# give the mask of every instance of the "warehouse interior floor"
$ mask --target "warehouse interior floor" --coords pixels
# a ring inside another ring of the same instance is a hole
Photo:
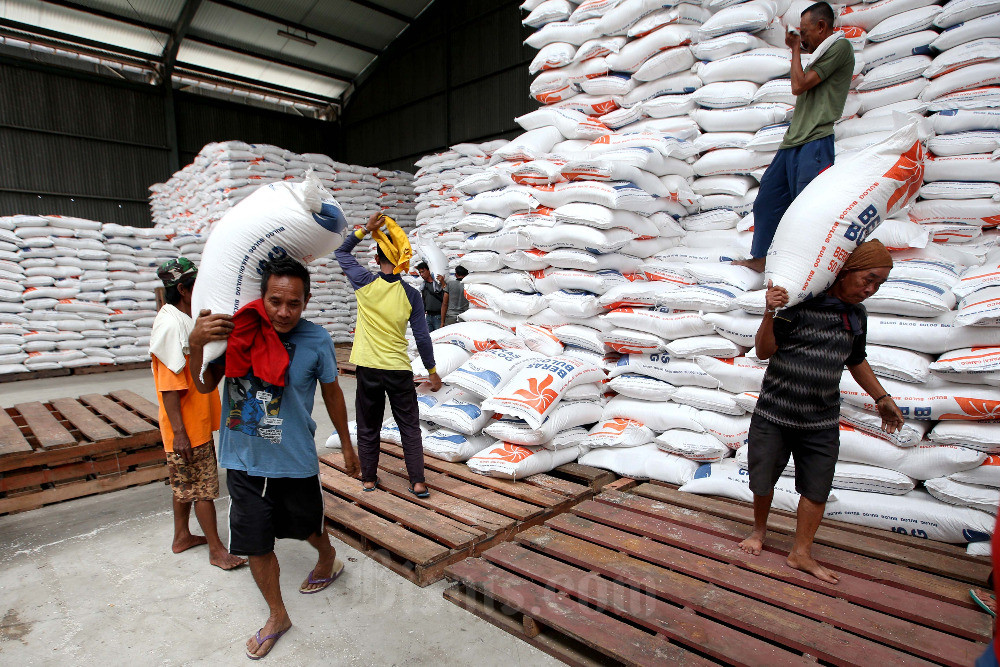
[[[209,564],[206,546],[174,556],[169,550],[172,534],[169,487],[156,483],[0,517],[0,664],[242,664],[245,660],[244,643],[263,623],[268,612],[247,568],[225,573]],[[558,665],[555,660],[443,599],[444,581],[421,589],[335,539],[338,556],[347,559],[345,574],[326,592],[305,597],[296,590],[315,562],[315,551],[305,542],[280,541],[276,550],[282,569],[282,592],[294,626],[266,659],[275,664],[392,665],[449,664],[504,665]],[[57,378],[0,385],[0,408],[28,401],[129,388],[154,401],[152,380],[147,370]],[[320,451],[332,427],[318,397],[314,414]],[[225,496],[216,502],[223,541],[227,539]],[[354,378],[342,378],[349,410],[353,419]]]

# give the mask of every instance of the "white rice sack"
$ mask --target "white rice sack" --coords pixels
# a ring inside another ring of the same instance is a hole
[[[214,226],[201,258],[200,269],[204,275],[211,275],[213,279],[197,282],[192,297],[192,312],[204,310],[231,315],[245,305],[260,298],[260,272],[262,264],[271,259],[288,256],[305,264],[330,253],[341,243],[347,222],[340,205],[315,177],[311,176],[301,183],[273,183],[259,188],[251,195],[229,210]],[[226,344],[223,340],[205,345],[204,365],[224,354]]]
[[[759,85],[780,77],[787,76],[790,70],[791,55],[787,48],[760,48],[706,63],[696,64],[695,71],[705,84],[720,82],[741,82],[748,81]]]
[[[602,355],[609,351],[603,340],[600,330],[585,325],[572,324],[556,327],[553,331],[554,335],[566,346],[575,346]]]
[[[711,435],[732,450],[738,449],[747,443],[751,416],[747,414],[736,416],[723,414],[714,411],[702,410],[696,414],[696,421],[704,428],[705,432]]]
[[[875,345],[866,345],[867,360],[876,375],[905,382],[918,383],[926,382],[930,375],[929,366],[933,358],[931,355],[894,348]]]
[[[736,32],[752,33],[765,29],[776,17],[778,8],[776,4],[768,2],[753,1],[721,9],[698,28],[698,35],[703,41]]]
[[[1000,347],[985,347],[981,348],[964,348],[950,351],[940,355],[937,360],[929,364],[929,369],[938,372],[953,372],[988,373],[1000,371]]]
[[[915,479],[921,480],[944,476],[979,466],[986,458],[986,454],[963,447],[936,444],[924,441],[911,447],[901,447],[885,440],[842,423],[840,427],[840,439],[839,460],[869,465],[894,470]]]
[[[517,335],[524,340],[525,345],[531,350],[546,356],[557,356],[564,351],[564,346],[560,340],[555,336],[549,328],[539,326],[530,324],[525,324],[517,327],[516,331]]]
[[[864,61],[864,71],[869,71],[877,67],[914,55],[932,55],[930,45],[937,38],[938,34],[935,30],[923,30],[876,43],[866,44],[859,57]]]
[[[430,456],[447,461],[456,462],[464,462],[493,442],[491,437],[480,435],[466,435],[446,429],[438,429],[423,437],[422,442],[424,453]]]
[[[1000,325],[1000,287],[989,287],[974,291],[964,298],[958,303],[958,314],[955,321],[959,326],[995,326]]]
[[[969,507],[981,510],[991,517],[995,516],[1000,502],[1000,490],[992,487],[955,481],[949,478],[938,478],[925,481],[924,486],[931,495],[940,501],[961,507]]]
[[[467,465],[474,472],[488,476],[518,480],[533,475],[547,472],[559,466],[576,460],[582,450],[578,447],[572,447],[555,451],[542,448],[531,448],[509,443],[498,443],[481,451],[468,460]]]
[[[953,0],[945,5],[935,21],[935,25],[940,28],[948,28],[954,25],[991,13],[1000,11],[1000,3],[996,0]]]
[[[742,351],[739,345],[724,337],[716,335],[683,338],[675,340],[668,344],[667,351],[673,359],[692,359],[701,355],[706,355],[721,358],[732,358],[740,355]]]
[[[560,403],[539,427],[530,427],[524,420],[504,416],[496,419],[485,427],[484,432],[501,441],[530,446],[539,446],[554,439],[558,433],[583,426],[589,426],[603,419],[603,408],[599,403],[592,401],[572,401]]]
[[[726,109],[702,109],[691,112],[691,116],[705,132],[756,132],[766,126],[784,122],[790,119],[793,108],[789,105],[781,103],[760,103],[738,108]]]
[[[656,437],[655,442],[658,448],[668,453],[673,454],[701,463],[716,463],[721,461],[729,455],[730,449],[709,433],[691,431],[683,429],[670,429]]]
[[[613,378],[626,373],[640,374],[662,380],[676,386],[689,385],[716,388],[720,382],[704,371],[693,361],[681,359],[671,360],[670,355],[657,353],[648,355],[623,355],[609,371],[609,376]]]
[[[480,433],[493,417],[493,412],[481,408],[475,401],[452,398],[445,401],[441,401],[427,412],[427,417],[429,421],[462,434],[471,435]]]
[[[883,0],[879,2],[844,6],[840,11],[839,24],[845,26],[855,26],[869,31],[888,18],[905,12],[935,4],[930,0]]]
[[[653,442],[654,434],[652,430],[641,423],[631,419],[615,418],[599,422],[590,430],[583,444],[588,447],[634,447]]]
[[[921,93],[920,100],[931,101],[954,92],[982,86],[993,85],[1000,83],[1000,65],[995,61],[990,61],[964,67],[935,78]]]
[[[473,353],[498,347],[524,348],[523,342],[506,329],[482,322],[460,322],[448,325],[431,332],[432,341],[436,344],[449,344],[457,346],[468,352]]]
[[[909,384],[887,379],[880,381],[885,391],[891,394],[904,417],[927,420],[989,421],[995,419],[1000,411],[1000,388],[953,383],[935,378],[933,382],[922,384]],[[843,401],[870,411],[877,411],[873,400],[846,371],[841,381],[841,397]]]
[[[671,400],[675,402],[693,407],[700,410],[707,410],[729,415],[738,416],[742,415],[746,412],[735,400],[735,395],[724,390],[693,386],[678,387]]]
[[[867,40],[875,43],[897,38],[901,36],[922,31],[931,28],[942,8],[932,5],[902,12],[889,17],[881,21],[868,31]]]
[[[986,288],[1000,286],[1000,253],[994,250],[988,254],[985,261],[981,266],[971,267],[962,273],[958,282],[953,288],[954,293],[960,297],[965,297],[976,291]]]
[[[994,159],[991,153],[983,154],[934,157],[928,156],[926,160],[924,178],[926,182],[959,180],[966,181],[977,181],[1000,182],[1000,160]]]
[[[629,398],[653,401],[668,401],[677,388],[664,381],[642,375],[626,373],[613,378],[607,385],[618,394]]]
[[[840,422],[867,434],[884,440],[900,447],[912,447],[918,445],[931,428],[932,423],[925,420],[921,421],[910,419],[905,420],[901,430],[889,434],[881,429],[881,418],[876,414],[848,404],[844,403],[841,406]]]
[[[882,223],[868,238],[881,241],[889,250],[912,248],[925,248],[930,240],[928,230],[913,222],[896,218],[890,218]]]
[[[672,484],[683,485],[692,479],[698,466],[696,462],[660,450],[654,443],[631,448],[603,448],[593,449],[583,455],[579,460],[580,464],[609,470],[619,475],[634,479],[652,479]]]
[[[984,38],[994,37],[1000,33],[1000,11],[977,17],[952,26],[943,31],[930,45],[939,52],[943,52],[965,43]]]
[[[720,359],[710,356],[701,355],[694,358],[700,368],[717,380],[722,388],[731,393],[740,393],[750,391],[759,392],[761,387],[766,368],[766,364],[761,364],[742,356],[726,359]]]
[[[709,108],[728,108],[747,105],[752,102],[759,86],[751,81],[721,81],[706,85],[692,93],[692,99],[701,106]]]
[[[980,153],[990,153],[1000,148],[1000,133],[994,130],[980,130],[933,136],[928,140],[927,145],[931,152],[937,156],[945,156],[968,155]]]
[[[483,408],[509,416],[521,417],[533,428],[539,427],[545,418],[558,403],[566,390],[578,384],[588,384],[603,380],[604,372],[595,365],[570,358],[561,356],[531,362],[516,374],[503,388],[498,394],[484,401]]]
[[[837,162],[811,182],[783,216],[768,253],[766,276],[776,285],[784,287],[789,291],[789,305],[795,305],[828,288],[853,250],[885,219],[907,204],[921,183],[923,150],[916,133],[916,124],[909,124],[878,145]]]
[[[442,380],[468,360],[471,354],[457,345],[442,343],[433,345],[437,373]],[[412,361],[411,368],[417,382],[427,380],[429,374],[419,356]]]
[[[855,89],[859,91],[871,90],[901,83],[920,77],[932,62],[929,55],[913,55],[880,65],[868,71],[863,80]]]
[[[612,288],[598,300],[602,307],[610,309],[637,308],[656,306],[662,295],[674,290],[675,286],[669,283],[657,281],[635,281],[628,285]],[[640,327],[626,324],[622,322],[615,322],[615,325],[626,326],[639,329]]]
[[[507,329],[513,332],[517,327],[525,323],[526,318],[488,309],[489,308],[473,307],[459,315],[460,320],[470,322],[483,322]]]
[[[947,475],[948,478],[954,481],[969,484],[976,484],[994,488],[1000,488],[1000,456],[996,455],[989,455],[979,466]]]
[[[736,310],[725,313],[708,313],[702,316],[705,320],[713,325],[717,334],[740,346],[748,348],[754,346],[756,333],[761,323],[761,317],[747,313],[742,310]]]
[[[623,354],[649,354],[666,351],[668,344],[665,339],[654,335],[629,329],[619,328],[600,334],[600,340],[614,351]]]
[[[672,403],[662,403],[619,396],[613,398],[604,406],[603,419],[608,420],[619,418],[640,422],[654,431],[659,432],[674,428],[680,428],[695,431],[702,431],[703,429],[697,419],[697,410],[689,406]]]
[[[475,353],[463,364],[449,375],[448,383],[484,398],[494,395],[519,370],[526,364],[543,356],[539,353],[528,350],[506,349],[492,349]]]
[[[646,332],[669,340],[686,337],[711,334],[714,330],[713,326],[696,313],[692,312],[675,312],[670,308],[655,308],[647,309],[626,307],[613,310],[604,317],[615,326]]]
[[[1000,330],[990,327],[965,327],[957,325],[955,319],[957,314],[953,311],[935,318],[917,319],[869,313],[868,320],[867,340],[869,344],[883,345],[932,354],[941,354],[955,349],[992,346],[1000,345]]]
[[[1000,109],[954,109],[942,111],[931,116],[934,132],[938,134],[947,134],[980,130],[1000,130]]]
[[[926,318],[939,316],[952,310],[956,303],[955,295],[949,290],[932,283],[913,280],[899,280],[891,278],[880,287],[878,292],[865,300],[865,307],[870,312]]]
[[[749,487],[749,476],[746,471],[742,470],[734,459],[727,459],[717,463],[700,465],[693,480],[680,487],[680,491],[696,494],[718,496],[750,502],[754,499]],[[794,488],[794,480],[783,478],[776,483],[771,507],[793,512],[797,509],[799,497]],[[835,499],[840,495],[831,492],[830,499]]]
[[[940,444],[956,445],[991,454],[1000,454],[1000,426],[996,423],[985,423],[976,421],[950,420],[937,423],[927,436],[930,441]]]
[[[702,40],[691,46],[692,53],[699,61],[713,61],[754,49],[762,48],[767,46],[766,42],[747,32],[734,32],[718,37]]]
[[[944,542],[959,543],[983,541],[989,540],[995,521],[993,516],[972,508],[960,508],[938,501],[925,491],[915,490],[900,496],[880,496],[878,506],[873,507],[870,494],[857,491],[838,491],[836,500],[828,502],[824,515],[828,518]]]

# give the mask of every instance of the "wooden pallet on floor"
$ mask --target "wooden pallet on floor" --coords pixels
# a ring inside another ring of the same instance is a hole
[[[14,382],[74,375],[85,375],[123,371],[146,369],[150,368],[150,362],[143,361],[120,364],[99,364],[69,368],[52,369],[20,372],[16,373],[0,374],[0,384]]]
[[[342,455],[338,453],[321,457],[321,477],[329,532],[419,586],[425,586],[441,579],[447,566],[507,540],[520,531],[540,523],[593,496],[596,490],[574,479],[604,479],[597,471],[572,469],[566,472],[538,475],[517,482],[474,474],[464,463],[452,463],[425,456],[425,477],[431,496],[422,500],[411,494],[401,447],[383,442],[379,465],[379,490],[364,492],[360,480],[347,476]]]
[[[0,411],[0,514],[21,511],[53,502],[164,479],[167,475],[157,418],[158,406],[131,391],[121,390],[105,395],[94,393],[75,398],[59,398],[44,402],[25,402]]]
[[[840,577],[839,585],[830,585],[786,565],[788,535],[775,530],[761,556],[747,555],[737,547],[747,532],[746,523],[705,510],[650,497],[658,485],[638,484],[629,493],[609,489],[485,552],[447,567],[446,577],[453,582],[444,597],[567,663],[577,665],[737,664],[742,665],[825,664],[862,665],[972,664],[992,637],[992,618],[969,603],[967,561],[897,542],[892,553],[861,554],[858,533],[842,531],[845,544],[817,549],[816,558]],[[915,566],[927,552],[945,557],[934,566],[956,572],[932,574]]]
[[[338,369],[340,373],[352,376],[356,374],[356,366],[350,362],[350,358],[352,350],[352,345],[348,344],[335,344],[335,352]]]

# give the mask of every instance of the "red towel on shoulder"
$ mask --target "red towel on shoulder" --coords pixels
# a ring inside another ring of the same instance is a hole
[[[228,340],[226,356],[225,377],[244,377],[251,369],[256,377],[269,384],[277,386],[285,386],[285,374],[289,364],[289,355],[268,317],[262,300],[258,299],[240,308],[233,317],[234,328]]]

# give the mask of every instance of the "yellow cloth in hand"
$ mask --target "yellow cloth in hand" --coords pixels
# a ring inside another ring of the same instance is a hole
[[[393,219],[387,216],[383,216],[386,232],[379,229],[371,233],[385,257],[395,266],[393,273],[397,274],[409,271],[409,263],[413,254],[411,246],[406,234]]]

